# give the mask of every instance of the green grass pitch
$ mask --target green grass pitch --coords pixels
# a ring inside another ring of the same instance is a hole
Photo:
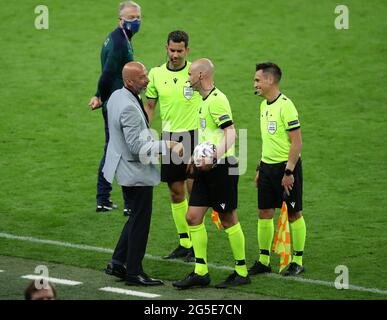
[[[386,2],[381,0],[364,2],[349,0],[344,3],[349,9],[349,30],[336,30],[335,25],[337,1],[261,1],[185,1],[169,0],[163,1],[139,0],[143,13],[142,31],[133,38],[135,58],[150,68],[166,61],[165,45],[167,33],[181,28],[190,34],[190,61],[202,57],[211,58],[216,67],[216,84],[229,98],[237,129],[248,129],[248,147],[247,172],[239,178],[239,216],[246,238],[246,258],[249,266],[257,257],[257,199],[253,181],[255,169],[261,150],[258,110],[260,99],[252,93],[255,63],[270,60],[279,64],[283,71],[282,92],[291,98],[299,111],[303,134],[304,198],[304,214],[307,225],[307,237],[304,260],[307,271],[301,278],[306,281],[287,281],[278,277],[254,277],[251,285],[223,292],[195,290],[191,298],[254,299],[386,299],[387,281],[383,274],[386,265],[387,151],[387,98],[385,89],[387,81]],[[100,72],[99,53],[104,38],[116,26],[118,1],[46,1],[49,11],[49,30],[36,30],[34,26],[36,1],[29,0],[9,2],[0,0],[2,9],[0,23],[1,38],[0,79],[0,233],[113,249],[125,220],[121,210],[104,215],[95,213],[96,174],[103,149],[103,121],[99,110],[91,112],[86,105],[94,93]],[[53,268],[54,276],[74,278],[95,274],[102,286],[122,285],[107,277],[101,271],[110,257],[110,253],[82,250],[0,237],[0,288],[0,299],[21,299],[25,282],[19,279],[22,274],[33,273],[35,264],[45,263]],[[155,187],[153,216],[147,252],[152,257],[163,256],[177,245],[166,185]],[[150,275],[167,280],[166,299],[190,298],[178,294],[169,283],[192,271],[192,266],[147,259],[144,266]],[[214,265],[232,267],[233,261],[226,234],[217,230],[208,217],[206,223],[209,237],[208,260]],[[90,289],[70,289],[59,286],[63,299],[122,299],[120,295],[103,293]],[[340,290],[319,283],[333,283],[338,275],[334,272],[337,265],[348,266],[350,290]],[[229,270],[210,268],[214,284],[226,277]],[[115,184],[112,198],[122,206],[120,189]],[[272,263],[277,268],[279,258],[273,257]],[[154,125],[158,131],[161,125],[158,119]]]

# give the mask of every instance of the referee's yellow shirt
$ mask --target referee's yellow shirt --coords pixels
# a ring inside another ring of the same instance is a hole
[[[181,70],[169,70],[166,63],[160,66],[151,69],[148,76],[149,80],[146,93],[146,98],[157,99],[160,107],[160,115],[162,122],[162,130],[170,132],[178,132],[194,130],[198,128],[198,106],[201,101],[201,95],[197,92],[193,92],[188,81],[188,73],[190,62],[186,62],[186,64]]]
[[[261,160],[266,163],[271,164],[279,163],[287,161],[289,153],[291,142],[288,135],[288,131],[296,129],[300,127],[300,124],[297,111],[291,100],[281,93],[280,96],[272,103],[268,104],[267,100],[262,101],[260,108],[260,117],[262,144],[262,156]]]
[[[215,87],[208,95],[206,98],[204,98],[199,106],[199,144],[207,141],[218,146],[224,137],[224,133],[222,129],[232,124],[233,124],[232,111],[228,100],[225,94]],[[225,153],[221,158],[235,156],[235,145],[233,144]]]

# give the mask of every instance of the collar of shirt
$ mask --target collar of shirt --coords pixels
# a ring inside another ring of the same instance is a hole
[[[144,108],[144,107],[141,97],[135,93],[131,90],[125,87],[124,88],[128,91],[135,97],[139,104],[144,115],[146,119],[146,123],[148,128],[149,128],[149,119],[147,114]]]
[[[267,101],[267,105],[270,105],[275,103],[279,98],[282,94],[283,93],[279,93],[279,95],[273,100],[271,102]]]
[[[133,36],[131,31],[129,30],[124,29],[119,26],[119,27],[116,28],[116,32],[117,31],[124,37],[129,41],[131,41],[132,36]]]

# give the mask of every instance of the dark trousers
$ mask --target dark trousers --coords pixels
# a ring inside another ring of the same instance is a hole
[[[145,186],[143,187],[122,187],[126,196],[129,213],[128,220],[124,226],[121,235],[114,251],[112,259],[113,261],[122,263],[126,262],[128,275],[137,275],[143,273],[142,262],[145,254],[150,226],[152,209],[153,187],[151,186]]]
[[[105,137],[105,141],[103,157],[102,157],[98,171],[97,189],[97,193],[96,197],[98,206],[99,205],[107,204],[110,198],[110,193],[112,190],[112,185],[104,178],[102,170],[105,163],[106,153],[109,140],[109,135],[107,115],[107,111],[105,107],[102,107],[102,112],[104,120]]]
[[[102,159],[101,159],[98,171],[97,188],[97,196],[96,194],[97,205],[102,205],[107,204],[110,199],[110,194],[112,190],[112,186],[104,177],[102,170],[104,166],[106,157],[106,153],[109,140],[109,133],[107,113],[106,107],[102,107],[102,112],[104,120],[105,140],[104,151]],[[127,203],[125,194],[123,190],[122,190],[124,202],[125,204],[125,208],[127,208]]]

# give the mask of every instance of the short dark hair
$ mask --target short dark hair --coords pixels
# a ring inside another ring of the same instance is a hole
[[[275,79],[276,82],[279,83],[281,79],[282,73],[281,68],[280,70],[279,66],[274,63],[270,62],[264,62],[266,63],[262,63],[256,64],[256,71],[262,70],[263,73],[269,73],[273,75]]]
[[[36,288],[36,285],[35,280],[32,280],[25,290],[24,294],[25,300],[32,300],[32,295],[36,292],[40,290],[41,289]],[[57,296],[55,285],[53,283],[49,282],[47,282],[47,284],[51,289],[53,293],[54,297],[55,300]]]
[[[186,32],[177,30],[177,31],[170,32],[167,39],[167,43],[168,45],[170,41],[177,43],[184,42],[185,44],[185,48],[189,47],[188,46],[189,41],[189,37],[187,33]]]

